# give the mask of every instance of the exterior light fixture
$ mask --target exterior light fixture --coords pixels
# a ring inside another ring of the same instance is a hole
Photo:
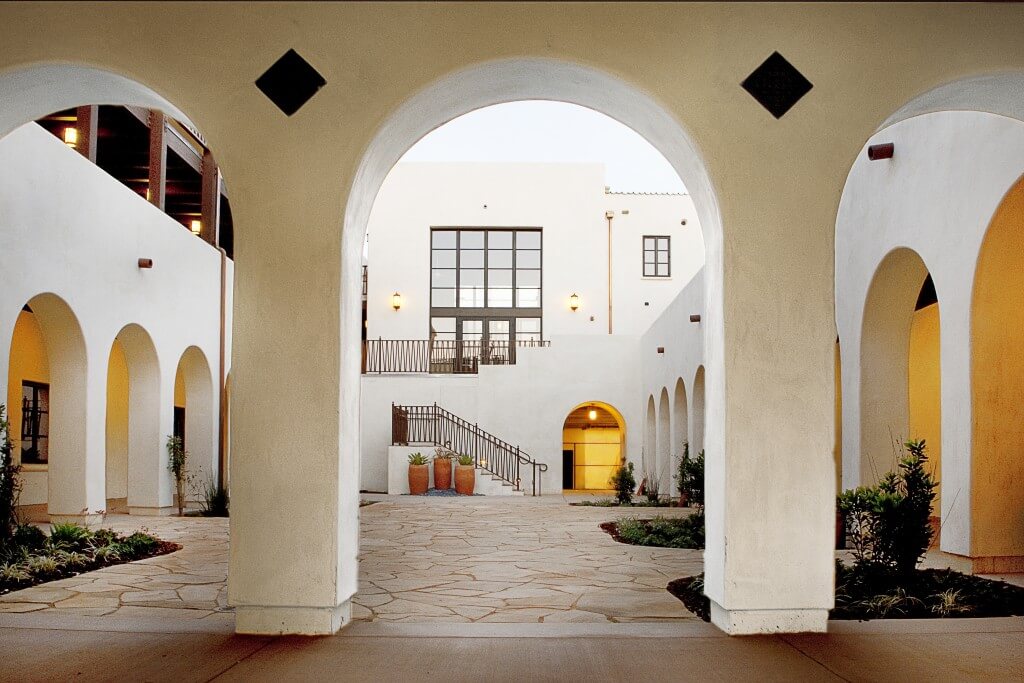
[[[569,305],[570,309],[574,312],[579,308],[579,296],[574,292],[569,299]]]
[[[202,225],[200,220],[191,220],[190,227],[191,231],[194,235],[198,235],[201,233]]]
[[[596,420],[597,416],[597,411],[593,408],[589,410],[588,414],[588,418],[592,421]]]
[[[874,161],[892,158],[894,154],[894,143],[883,143],[869,146],[867,152],[869,160]]]
[[[399,292],[395,292],[391,298],[391,303],[393,310],[397,311],[401,308],[402,302],[402,298]]]
[[[78,132],[77,127],[68,126],[64,129],[63,136],[64,143],[70,147],[74,148],[77,147],[78,137]]]

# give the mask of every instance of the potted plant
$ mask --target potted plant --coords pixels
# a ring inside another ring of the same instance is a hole
[[[438,447],[435,452],[433,463],[434,488],[438,490],[447,490],[451,488],[452,482],[452,459],[454,455],[452,452],[442,447]]]
[[[463,495],[473,495],[475,486],[475,467],[472,456],[466,454],[458,455],[458,463],[455,469],[455,489],[458,494]]]
[[[429,482],[429,469],[427,457],[421,453],[418,452],[408,455],[409,465],[408,474],[410,495],[421,495],[427,493]]]
[[[168,436],[167,449],[169,456],[169,461],[168,468],[174,476],[176,485],[178,515],[183,517],[185,502],[184,487],[186,479],[186,465],[189,454],[185,449],[182,438],[176,435]]]

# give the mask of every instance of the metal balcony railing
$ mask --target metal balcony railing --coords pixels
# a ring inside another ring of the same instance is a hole
[[[505,340],[403,340],[371,339],[363,342],[362,373],[425,373],[448,374],[476,374],[481,365],[512,365],[516,363],[517,349],[547,347],[551,342],[542,340],[520,340],[513,343]]]

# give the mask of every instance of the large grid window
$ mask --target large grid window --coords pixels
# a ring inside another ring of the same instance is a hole
[[[670,277],[670,236],[654,236],[644,235],[643,240],[643,277]]]
[[[478,341],[490,340],[521,341],[541,341],[542,279],[542,232],[536,228],[509,229],[481,228],[433,228],[431,232],[431,337],[435,339]]]

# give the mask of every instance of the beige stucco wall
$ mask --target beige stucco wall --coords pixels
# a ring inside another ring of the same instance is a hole
[[[717,229],[705,216],[720,211],[722,233],[707,237],[709,272],[707,323],[708,552],[706,590],[714,602],[716,623],[732,632],[824,627],[825,610],[831,605],[833,465],[833,228],[841,190],[851,162],[872,130],[909,98],[962,75],[1024,67],[1024,43],[1019,38],[1024,9],[1012,5],[420,4],[266,4],[91,5],[23,4],[0,8],[0,71],[46,60],[92,64],[138,80],[180,107],[207,135],[231,184],[237,262],[232,444],[246,456],[232,461],[233,516],[230,592],[244,630],[292,630],[300,615],[321,615],[308,629],[335,627],[342,615],[335,608],[355,591],[358,382],[338,383],[343,370],[351,379],[357,334],[358,290],[342,298],[341,282],[355,290],[359,274],[343,272],[340,228],[349,186],[372,135],[403,101],[448,73],[486,60],[539,57],[592,67],[650,95],[688,130],[707,170],[716,206],[699,208],[705,229]],[[294,46],[324,74],[329,85],[291,119],[269,105],[251,83],[276,57]],[[779,50],[816,85],[781,121],[770,117],[738,84],[773,50]],[[301,431],[265,429],[279,422],[309,425]],[[302,468],[281,453],[302,453]]]

